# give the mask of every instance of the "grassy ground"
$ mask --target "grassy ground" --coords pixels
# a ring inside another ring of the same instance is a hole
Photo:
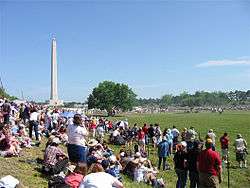
[[[246,169],[239,169],[235,160],[235,156],[232,145],[237,133],[241,133],[248,143],[250,143],[250,136],[249,132],[250,124],[250,112],[226,112],[221,115],[210,113],[184,114],[182,113],[143,115],[133,115],[117,117],[112,118],[115,120],[127,118],[131,126],[135,123],[141,126],[145,123],[159,123],[162,129],[175,126],[180,129],[186,127],[194,126],[203,138],[208,130],[208,129],[213,128],[217,136],[217,146],[219,146],[218,139],[225,131],[228,132],[231,140],[230,151],[230,157],[232,165],[230,169],[230,187],[235,188],[247,188],[250,184],[250,168]],[[40,187],[47,187],[47,179],[39,171],[39,166],[31,161],[28,161],[38,157],[43,158],[43,153],[44,145],[41,145],[39,148],[25,149],[22,156],[17,158],[0,158],[0,177],[9,174],[19,179],[24,186],[37,188]],[[173,168],[170,171],[160,172],[159,177],[161,177],[167,182],[167,187],[171,188],[175,188],[176,176]],[[124,177],[124,181],[125,187],[131,188],[148,187],[146,184],[137,184],[133,182],[126,177]],[[150,148],[150,158],[156,167],[157,162],[156,151]],[[224,168],[223,177],[223,182],[220,187],[227,187],[227,172]],[[173,167],[172,159],[172,158],[167,159],[172,167]],[[119,150],[119,147],[112,147],[116,150]],[[248,154],[248,162],[250,158]]]

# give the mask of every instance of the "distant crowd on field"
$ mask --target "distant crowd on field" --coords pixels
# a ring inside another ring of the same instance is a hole
[[[174,126],[167,129],[162,129],[163,126],[157,123],[140,125],[134,124],[132,127],[127,120],[114,122],[106,118],[89,117],[79,113],[65,111],[61,109],[26,103],[17,104],[9,101],[0,99],[0,156],[5,157],[18,156],[22,154],[23,148],[39,147],[42,140],[46,143],[44,158],[42,162],[42,172],[50,176],[49,187],[72,187],[89,188],[93,187],[100,188],[110,188],[115,187],[122,188],[124,180],[122,174],[124,174],[132,180],[136,182],[142,182],[150,185],[153,187],[166,187],[168,180],[163,178],[159,172],[169,173],[166,171],[174,169],[177,177],[176,188],[185,188],[189,177],[191,188],[202,187],[218,187],[222,180],[222,167],[229,164],[228,156],[229,154],[229,137],[226,132],[219,138],[220,146],[215,145],[217,138],[213,130],[209,129],[205,137],[202,139],[194,127],[178,129]],[[240,168],[247,168],[247,163],[246,159],[247,151],[247,145],[246,140],[239,133],[233,141],[236,157]],[[151,160],[157,156],[158,160],[156,165]],[[173,159],[174,168],[167,162]],[[64,150],[65,146],[67,151]]]

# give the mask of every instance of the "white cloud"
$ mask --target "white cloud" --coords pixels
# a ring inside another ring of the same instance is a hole
[[[211,60],[204,63],[198,64],[197,63],[196,67],[206,67],[219,66],[223,66],[238,65],[250,65],[250,59],[246,59],[238,58],[239,59],[229,60],[231,59],[217,60]]]

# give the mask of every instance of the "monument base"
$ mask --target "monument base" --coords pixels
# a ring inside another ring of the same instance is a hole
[[[62,106],[63,105],[63,101],[61,100],[55,100],[53,99],[49,101],[49,105],[52,106]]]

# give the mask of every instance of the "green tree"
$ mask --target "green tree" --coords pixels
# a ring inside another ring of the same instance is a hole
[[[14,96],[10,96],[3,88],[0,88],[0,98],[6,98],[10,100],[14,100],[18,98]]]
[[[166,107],[172,104],[172,100],[173,96],[168,94],[167,94],[163,96],[162,95],[161,101],[161,105],[162,107]]]
[[[102,110],[107,110],[108,114],[111,115],[112,113],[112,109],[119,109],[123,111],[130,110],[133,106],[136,100],[136,95],[128,85],[117,83],[110,81],[105,81],[101,83],[100,82],[98,86],[97,87],[93,89],[92,93],[89,95],[88,100],[88,107],[91,108],[98,108]]]

